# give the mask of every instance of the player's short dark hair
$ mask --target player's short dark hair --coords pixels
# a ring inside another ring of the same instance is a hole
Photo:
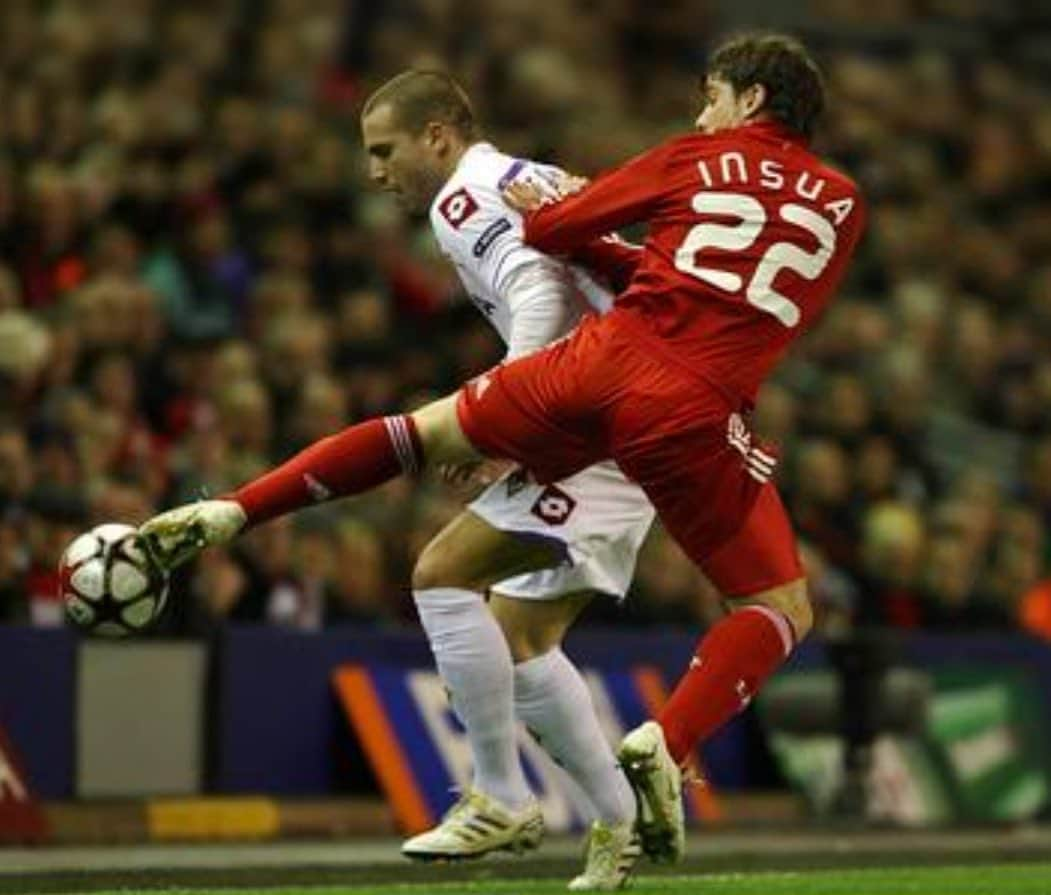
[[[796,39],[782,34],[746,34],[731,39],[717,48],[708,61],[707,74],[727,80],[738,93],[755,84],[763,84],[767,94],[765,109],[773,118],[808,138],[812,136],[825,106],[824,79],[816,63],[806,48]]]
[[[453,78],[444,72],[433,70],[411,69],[400,74],[383,84],[368,97],[362,110],[363,117],[381,105],[389,105],[397,125],[414,134],[419,134],[428,123],[438,122],[453,126],[464,138],[473,138],[477,132],[473,109],[465,91]]]

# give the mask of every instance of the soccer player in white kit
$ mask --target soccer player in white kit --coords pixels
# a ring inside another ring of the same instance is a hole
[[[455,709],[466,729],[476,763],[472,787],[437,827],[405,842],[402,852],[416,859],[474,857],[502,847],[519,850],[539,844],[543,819],[520,767],[514,733],[515,713],[588,795],[597,816],[590,833],[587,868],[570,889],[609,889],[624,885],[639,854],[633,793],[603,735],[582,676],[559,648],[565,631],[595,593],[623,598],[633,574],[637,553],[655,514],[644,494],[611,462],[593,466],[556,485],[538,486],[523,469],[511,470],[494,482],[424,548],[413,573],[413,591],[419,615]],[[583,269],[542,254],[522,243],[521,217],[503,202],[500,190],[514,179],[555,186],[564,175],[555,168],[511,157],[479,139],[467,95],[443,73],[408,71],[381,86],[367,101],[360,122],[372,180],[414,212],[426,211],[442,251],[455,266],[469,297],[505,340],[508,359],[529,353],[569,333],[585,312],[609,308],[613,296]]]

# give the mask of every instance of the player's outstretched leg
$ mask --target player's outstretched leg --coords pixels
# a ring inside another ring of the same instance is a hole
[[[279,466],[244,485],[224,499],[204,501],[165,512],[147,521],[139,530],[158,563],[168,570],[196,556],[203,548],[227,542],[244,529],[309,505],[370,490],[401,474],[419,472],[426,456],[432,462],[464,462],[478,456],[460,429],[455,409],[455,395],[436,401],[410,415],[388,416],[353,425],[312,445]]]

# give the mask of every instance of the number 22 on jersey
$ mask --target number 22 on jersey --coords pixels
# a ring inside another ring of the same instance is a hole
[[[817,242],[817,250],[808,251],[791,242],[783,241],[770,245],[762,255],[748,279],[735,272],[701,264],[699,257],[705,248],[713,248],[729,251],[745,251],[754,245],[769,220],[764,206],[753,196],[741,193],[717,191],[700,191],[692,197],[692,209],[699,215],[735,219],[735,223],[704,222],[691,227],[675,254],[675,266],[679,270],[730,294],[744,294],[745,299],[756,308],[773,316],[787,328],[795,327],[801,319],[800,306],[788,296],[776,290],[772,284],[781,270],[788,269],[808,280],[816,280],[826,268],[835,250],[837,231],[825,217],[805,206],[790,202],[782,204],[777,211],[782,221],[800,228]]]

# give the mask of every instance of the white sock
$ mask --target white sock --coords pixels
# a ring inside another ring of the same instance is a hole
[[[439,672],[450,692],[454,710],[466,729],[475,764],[473,786],[513,810],[524,808],[532,795],[522,769],[517,748],[513,704],[514,674],[511,656],[503,633],[479,593],[457,588],[431,588],[413,592],[421,623],[429,639]]]
[[[516,665],[514,671],[515,705],[517,714],[544,747],[580,786],[592,803],[599,819],[608,824],[617,824],[634,820],[636,808],[635,798],[629,783],[619,767],[610,745],[602,731],[586,684],[580,673],[558,647],[546,653]]]

